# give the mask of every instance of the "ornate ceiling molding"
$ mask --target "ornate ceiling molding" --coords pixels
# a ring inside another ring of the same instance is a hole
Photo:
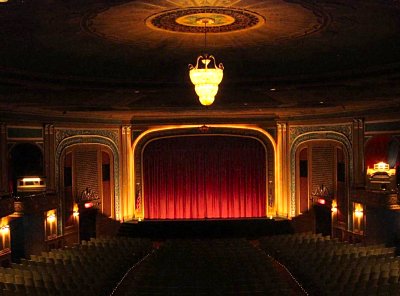
[[[207,30],[207,33],[223,33],[244,30],[257,27],[261,25],[265,22],[265,18],[260,14],[248,10],[229,7],[213,7],[193,7],[181,9],[176,9],[159,13],[151,16],[146,19],[146,25],[151,28],[168,31],[186,33],[203,33]],[[207,29],[201,21],[201,20],[205,18],[212,20],[212,24],[207,24]]]
[[[214,23],[207,28],[207,32],[222,35],[212,43],[216,47],[243,47],[255,44],[271,44],[301,38],[320,31],[327,27],[331,20],[329,13],[319,5],[308,3],[304,1],[288,2],[282,0],[256,1],[215,1],[211,4],[207,1],[173,1],[159,0],[151,3],[134,1],[90,11],[82,18],[81,25],[84,31],[101,39],[122,43],[148,47],[154,46],[165,40],[165,44],[172,47],[189,48],[199,45],[193,39],[193,33],[203,37],[199,34],[204,32],[204,24],[198,23],[198,20],[205,17],[213,19]]]

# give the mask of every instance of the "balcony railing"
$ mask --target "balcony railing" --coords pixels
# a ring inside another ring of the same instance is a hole
[[[47,211],[58,207],[58,200],[57,195],[53,193],[49,194],[50,193],[41,192],[43,193],[37,193],[17,198],[14,199],[14,207],[16,214],[22,215],[28,213],[32,213],[40,211]]]
[[[383,191],[361,190],[352,190],[351,193],[351,200],[365,204],[368,206],[379,207],[384,207],[392,209],[400,209],[400,205],[399,195],[397,192],[387,191]]]
[[[8,196],[2,196],[4,197],[0,197],[0,217],[4,217],[14,213],[14,199]]]

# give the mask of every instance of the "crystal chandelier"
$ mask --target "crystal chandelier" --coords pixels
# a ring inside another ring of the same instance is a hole
[[[223,70],[224,68],[222,62],[217,66],[214,56],[206,54],[198,56],[195,67],[191,63],[189,66],[189,74],[191,81],[195,86],[195,91],[199,98],[200,103],[205,106],[208,106],[212,104],[218,91],[218,86],[221,82],[223,77]],[[213,20],[208,18],[205,18],[198,20],[198,22],[204,24],[205,40],[205,49],[206,47],[206,31],[207,33],[206,25],[214,22]]]

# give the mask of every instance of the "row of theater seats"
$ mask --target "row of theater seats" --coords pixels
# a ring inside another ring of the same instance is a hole
[[[132,291],[130,295],[252,295],[298,295],[299,286],[293,287],[287,280],[282,278],[280,273],[276,269],[271,258],[244,239],[206,239],[198,240],[180,239],[167,241],[151,256],[137,267],[129,279],[130,285],[124,287],[125,291],[119,291],[115,296],[125,295],[126,290]]]
[[[383,245],[373,245],[367,246],[350,244],[316,234],[306,233],[298,233],[300,234],[283,235],[261,238],[260,247],[284,264],[294,274],[299,278],[306,287],[317,295],[400,295],[400,258],[395,255],[395,248],[388,248]]]
[[[30,260],[22,259],[20,264],[12,264],[11,268],[0,268],[0,295],[91,295],[95,296],[108,295],[127,270],[150,251],[152,247],[150,241],[143,239],[103,237],[86,241],[70,248],[56,249],[49,252],[44,252],[40,255],[32,255]]]

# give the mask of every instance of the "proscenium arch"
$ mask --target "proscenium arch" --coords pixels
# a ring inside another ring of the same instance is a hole
[[[119,183],[119,169],[120,169],[118,148],[115,143],[108,138],[100,136],[92,135],[75,135],[62,140],[57,147],[56,154],[56,176],[58,191],[59,191],[61,186],[60,173],[61,163],[63,156],[68,148],[78,145],[94,144],[98,144],[109,148],[112,153],[114,160],[114,211],[116,220],[120,220],[121,216],[120,209],[121,202],[120,204]]]
[[[290,216],[293,217],[296,215],[296,211],[297,207],[296,202],[296,185],[295,174],[296,152],[300,145],[307,142],[311,141],[320,140],[327,140],[337,142],[343,145],[343,151],[346,157],[349,161],[349,181],[352,185],[353,167],[353,155],[350,141],[348,139],[346,136],[340,133],[332,131],[316,131],[302,134],[295,139],[291,145],[290,150],[290,189],[291,193],[290,198]]]
[[[275,140],[270,134],[263,129],[256,126],[246,125],[231,125],[210,124],[206,125],[180,125],[157,127],[152,128],[141,133],[135,140],[132,147],[134,161],[133,162],[133,179],[135,198],[135,209],[133,209],[136,219],[144,219],[144,209],[142,191],[142,154],[146,144],[153,139],[169,136],[177,136],[185,134],[200,135],[204,133],[201,128],[207,129],[206,134],[211,135],[223,135],[252,137],[263,143],[264,147],[272,146],[272,150],[273,166],[272,170],[274,183],[272,187],[274,188],[272,195],[277,199],[280,185],[276,171],[277,163],[277,149]],[[136,206],[139,201],[142,204],[138,212]],[[267,160],[269,159],[268,154],[268,149],[266,149],[267,156]],[[267,192],[267,199],[270,192]],[[267,163],[266,165],[267,169],[269,169]],[[269,177],[267,171],[267,178]]]

